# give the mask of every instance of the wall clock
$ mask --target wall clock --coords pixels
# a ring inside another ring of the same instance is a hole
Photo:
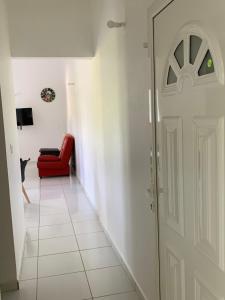
[[[55,91],[53,89],[49,88],[46,88],[42,90],[41,95],[42,100],[49,103],[50,102],[54,101],[56,96]]]

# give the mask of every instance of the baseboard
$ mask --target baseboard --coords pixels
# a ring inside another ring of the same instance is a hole
[[[120,261],[123,268],[127,274],[134,288],[140,299],[141,300],[149,300],[141,288],[137,281],[128,264],[123,256],[120,251],[116,244],[112,239],[109,232],[108,231],[105,227],[102,221],[96,208],[92,203],[86,192],[86,191],[79,178],[78,176],[77,179],[81,186],[83,190],[83,191],[92,207],[98,217],[100,223],[103,228],[104,232],[111,244],[113,249],[117,255]]]
[[[112,239],[109,233],[99,218],[100,223],[104,230],[104,232],[111,244],[113,249],[117,255],[120,261],[123,268],[127,274],[138,295],[140,299],[141,300],[148,300],[140,286],[134,276],[128,264],[123,256],[119,250],[115,243]]]

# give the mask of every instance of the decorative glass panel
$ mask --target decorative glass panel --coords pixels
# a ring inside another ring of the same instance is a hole
[[[174,71],[170,65],[168,73],[167,82],[168,85],[173,84],[177,82],[177,77]]]
[[[177,47],[174,53],[174,55],[178,63],[180,68],[182,68],[184,65],[184,41],[181,41],[179,45]]]
[[[200,47],[202,43],[202,39],[197,36],[193,35],[191,35],[190,38],[190,62],[193,66],[194,64],[199,51]]]
[[[214,66],[213,60],[211,55],[210,50],[208,50],[202,63],[200,68],[198,72],[198,75],[201,76],[213,73],[215,71]]]

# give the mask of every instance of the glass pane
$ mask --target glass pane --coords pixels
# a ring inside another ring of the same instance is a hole
[[[191,37],[190,35],[190,63],[193,65],[194,64],[198,53],[201,45],[202,43],[202,39],[197,36],[192,35]]]
[[[179,45],[177,47],[174,53],[174,55],[181,69],[184,65],[184,41],[181,41]]]
[[[211,54],[209,50],[208,50],[202,63],[200,68],[198,72],[199,76],[201,76],[212,73],[215,71],[214,66],[213,60]]]
[[[173,84],[177,82],[177,77],[171,66],[169,68],[167,82],[168,85]]]

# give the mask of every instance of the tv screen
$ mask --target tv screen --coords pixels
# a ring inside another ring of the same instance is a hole
[[[33,125],[33,117],[32,108],[18,108],[20,109],[16,109],[17,119],[17,126],[26,126]]]

